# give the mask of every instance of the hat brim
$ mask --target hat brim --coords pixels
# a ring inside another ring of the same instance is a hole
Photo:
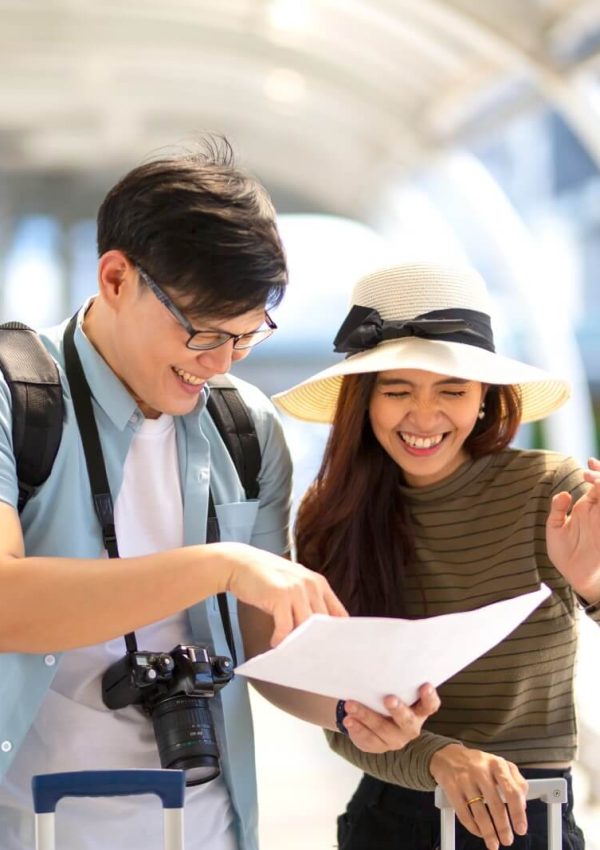
[[[536,421],[552,413],[569,399],[570,389],[567,381],[549,374],[540,369],[471,345],[412,337],[381,343],[375,348],[352,356],[318,373],[295,386],[272,397],[276,405],[284,412],[296,418],[315,423],[332,423],[344,375],[378,372],[397,369],[416,369],[488,384],[513,385],[518,388],[522,405],[522,422]]]

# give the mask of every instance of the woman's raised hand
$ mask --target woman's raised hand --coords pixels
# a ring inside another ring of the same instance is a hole
[[[550,512],[546,524],[546,536],[548,553],[552,562],[579,595],[590,603],[600,602],[600,460],[591,457],[588,463],[589,469],[584,473],[585,480],[592,485],[588,492],[578,500],[572,508],[572,497],[566,491],[553,496]]]

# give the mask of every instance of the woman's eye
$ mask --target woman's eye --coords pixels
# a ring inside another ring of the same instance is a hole
[[[384,391],[384,396],[390,398],[404,398],[408,396],[409,394],[408,392],[404,392],[398,391],[394,392],[390,391],[386,391],[385,393]]]
[[[466,393],[464,390],[456,391],[445,390],[442,394],[454,397],[463,397]]]

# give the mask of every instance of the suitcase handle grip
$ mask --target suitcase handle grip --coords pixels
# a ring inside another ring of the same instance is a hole
[[[566,780],[560,776],[555,778],[539,779],[532,779],[528,780],[528,790],[526,800],[540,799],[548,805],[559,803],[566,803],[567,799]],[[435,805],[439,808],[449,808],[450,804],[444,791],[441,786],[437,786],[435,792]]]
[[[541,799],[547,804],[547,818],[548,846],[549,850],[559,850],[562,846],[561,804],[567,802],[567,784],[564,776],[544,779],[532,779],[528,781],[529,788],[526,799]],[[441,811],[441,850],[455,850],[455,813],[442,787],[438,785],[435,791],[435,804]]]
[[[119,796],[153,793],[160,797],[164,809],[172,809],[183,808],[185,789],[185,772],[178,770],[118,770],[66,772],[33,776],[32,786],[34,809],[37,814],[54,812],[59,799],[67,796],[78,797]]]

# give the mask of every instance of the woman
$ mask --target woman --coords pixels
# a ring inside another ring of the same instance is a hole
[[[353,291],[352,307],[335,340],[336,351],[346,353],[348,359],[274,398],[283,410],[304,420],[333,423],[320,472],[301,504],[296,524],[298,561],[324,574],[351,614],[417,618],[470,610],[548,585],[553,592],[525,622],[496,647],[438,688],[442,708],[425,722],[420,736],[400,751],[374,755],[363,752],[373,732],[361,724],[362,708],[348,702],[342,727],[353,734],[328,733],[332,748],[366,773],[339,824],[339,850],[425,850],[439,843],[439,814],[432,797],[436,784],[443,786],[458,816],[457,848],[546,848],[545,803],[525,801],[528,778],[562,775],[568,780],[569,802],[563,809],[564,848],[583,848],[583,836],[573,820],[570,769],[577,741],[572,690],[578,604],[600,623],[600,509],[600,463],[593,459],[584,473],[572,459],[554,453],[508,449],[520,422],[538,420],[555,410],[569,397],[566,383],[539,370],[495,353],[486,286],[475,271],[424,264],[385,268],[360,280]]]

